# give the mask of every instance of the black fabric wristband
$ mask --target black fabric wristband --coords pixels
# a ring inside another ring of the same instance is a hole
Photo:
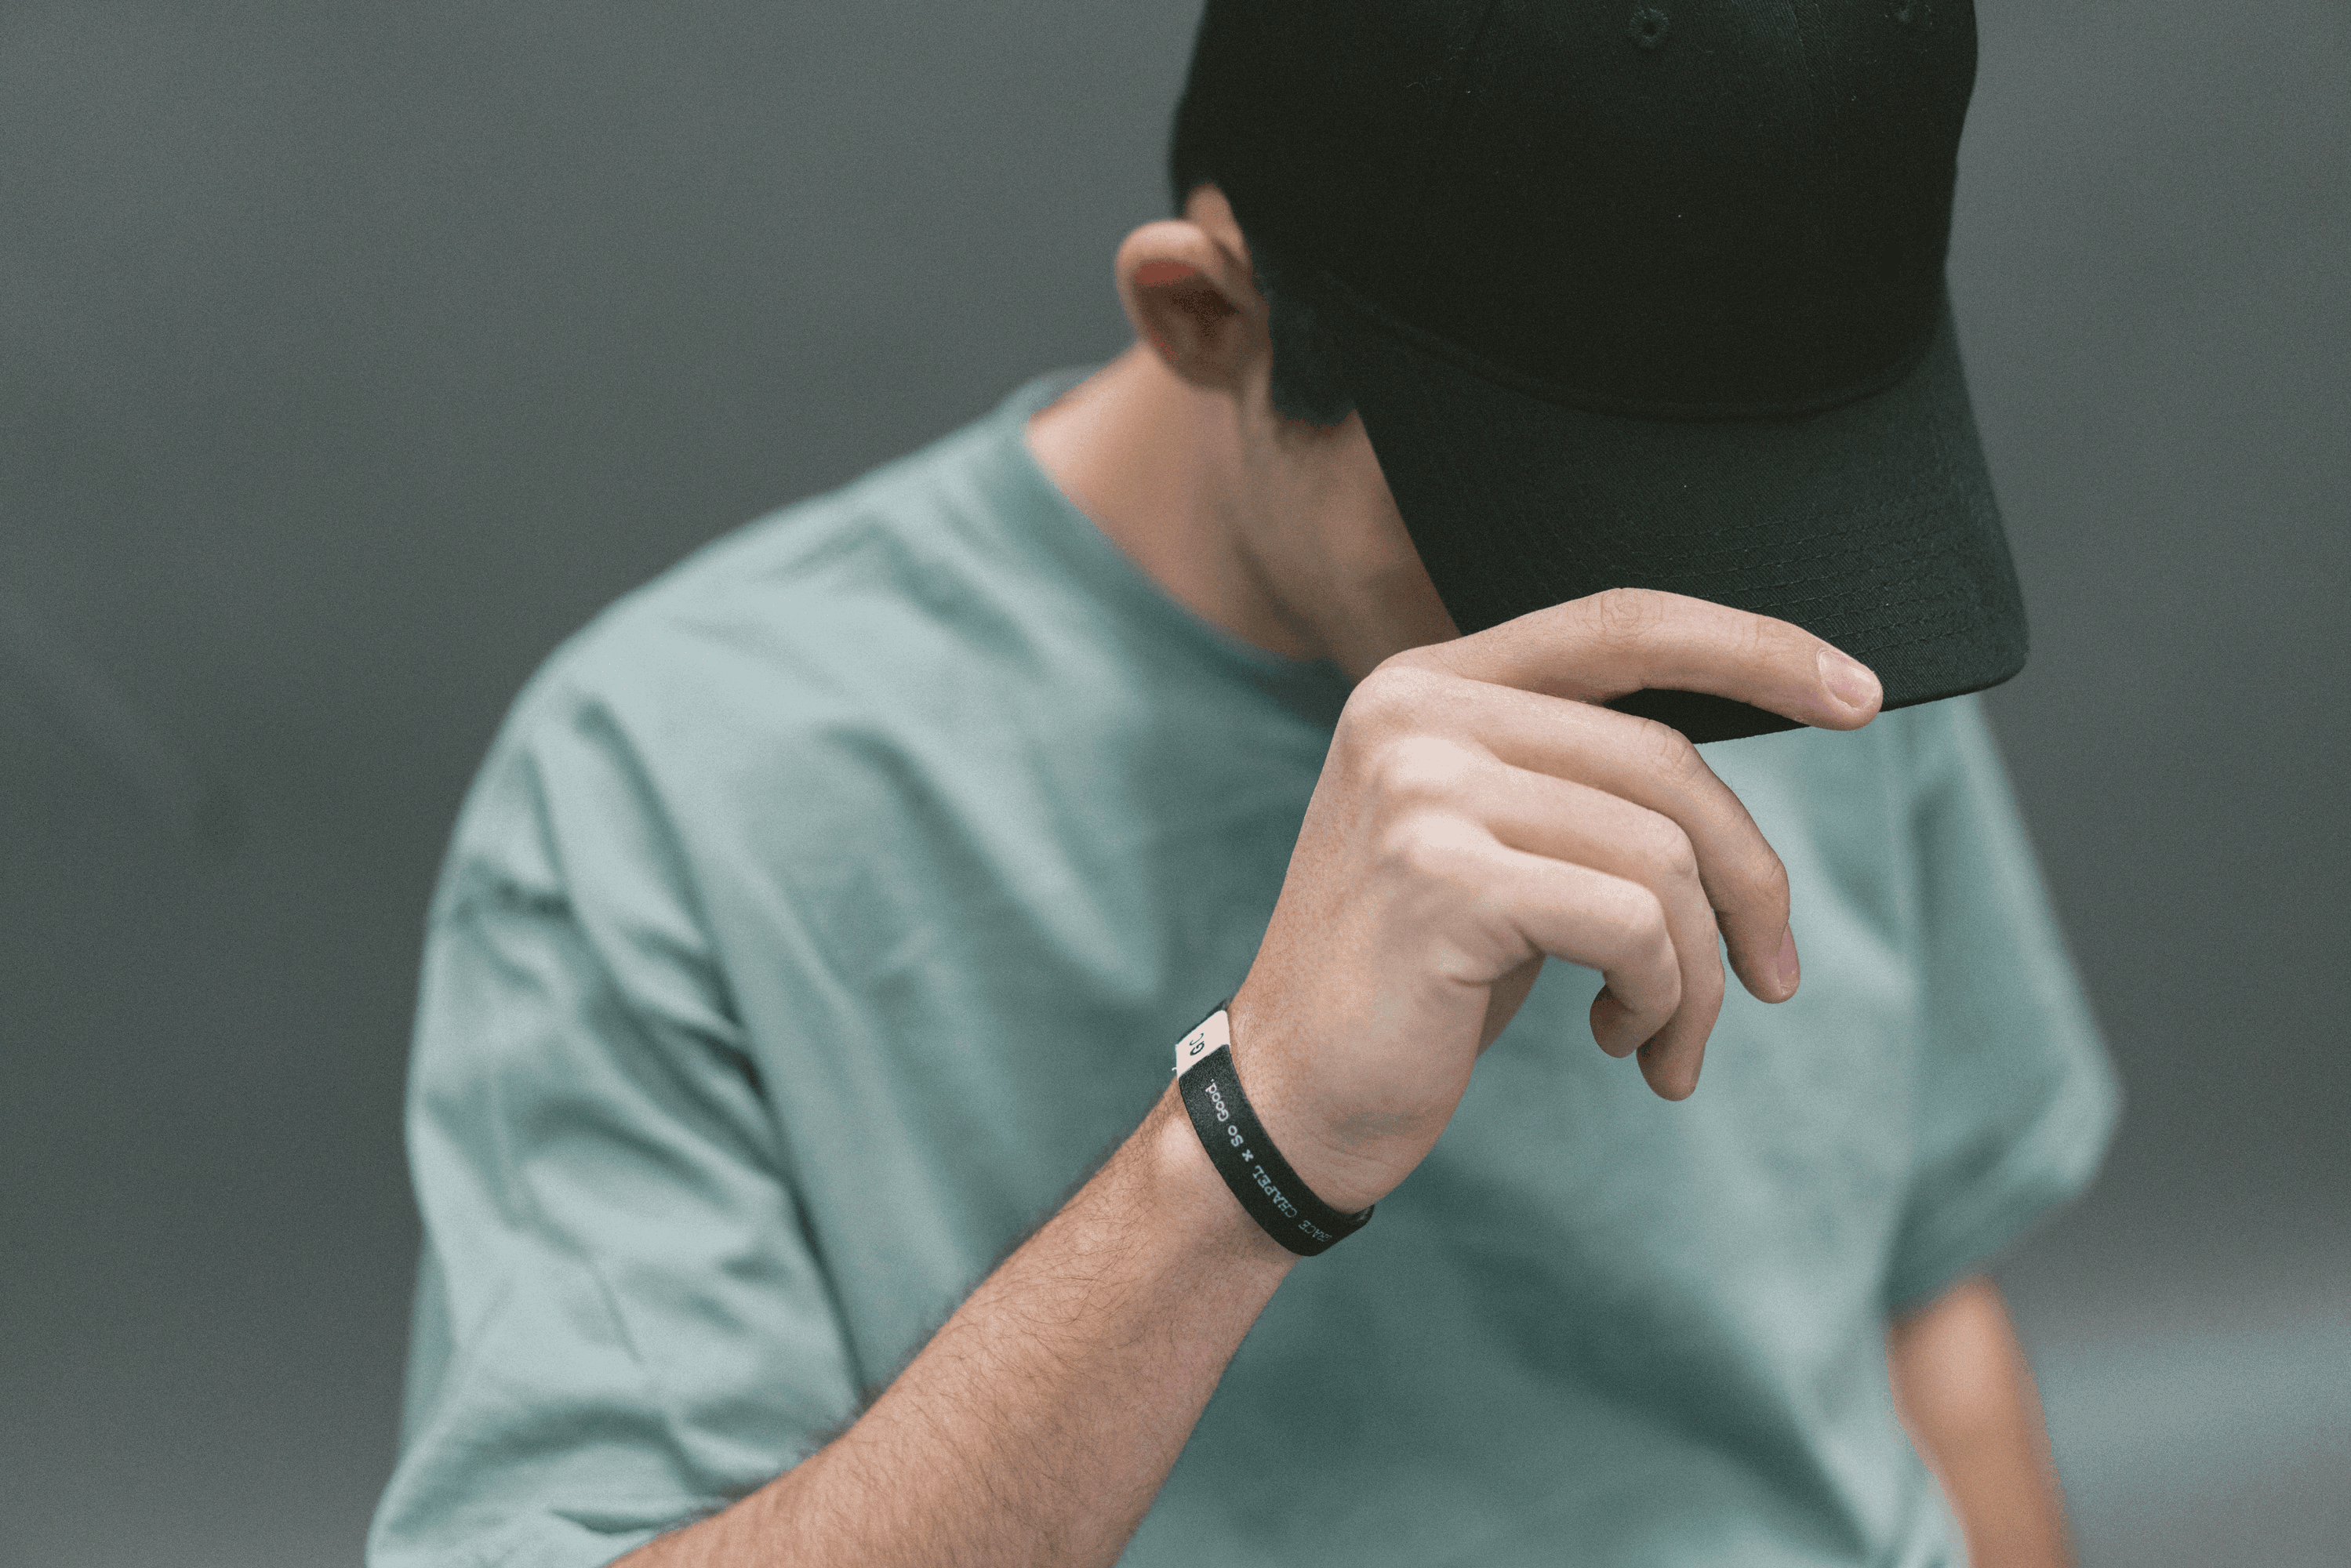
[[[1314,1195],[1274,1147],[1243,1092],[1231,1057],[1228,1015],[1222,1006],[1180,1041],[1176,1051],[1178,1089],[1192,1124],[1217,1173],[1250,1217],[1278,1242],[1299,1256],[1315,1256],[1364,1226],[1374,1214],[1371,1207],[1352,1214],[1340,1212]]]

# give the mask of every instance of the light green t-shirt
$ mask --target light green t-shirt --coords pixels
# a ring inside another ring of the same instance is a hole
[[[407,1125],[425,1231],[402,1452],[369,1543],[372,1568],[588,1568],[758,1487],[851,1421],[995,1262],[1127,1134],[1168,1082],[1171,1043],[1240,981],[1262,934],[1347,685],[1330,665],[1282,661],[1226,637],[1170,601],[1050,485],[1025,449],[1022,421],[1057,388],[1040,381],[978,423],[848,487],[739,530],[614,607],[559,652],[518,699],[465,807],[430,915]],[[1554,962],[1480,1066],[1448,1132],[1364,1231],[1295,1271],[1246,1341],[1124,1561],[1133,1565],[1919,1565],[1959,1562],[1956,1528],[1892,1414],[1881,1334],[1889,1308],[1931,1297],[2086,1181],[2114,1117],[2114,1088],[1976,705],[1964,699],[1886,716],[1856,735],[1798,731],[1708,748],[1788,864],[1806,982],[1795,1001],[1769,1009],[1732,988],[1695,1098],[1668,1105],[1588,1039],[1593,973]]]

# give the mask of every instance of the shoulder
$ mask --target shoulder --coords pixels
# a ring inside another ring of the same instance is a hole
[[[758,802],[767,821],[819,823],[844,773],[871,767],[899,732],[968,710],[967,694],[1002,685],[988,672],[1010,654],[1006,627],[1020,625],[1020,562],[1005,559],[1014,538],[983,480],[1004,434],[1000,417],[980,422],[832,492],[779,510],[726,535],[611,605],[552,653],[516,697],[468,797],[444,879],[443,903],[486,871],[506,881],[555,880],[582,845],[635,840],[634,850],[681,852],[676,842]]]
[[[856,681],[857,672],[872,668],[872,651],[919,625],[926,643],[956,632],[959,610],[987,595],[1006,569],[999,557],[1006,531],[970,477],[1002,442],[999,422],[991,418],[831,492],[784,508],[722,537],[608,609],[554,653],[517,706],[523,716],[588,696],[624,705],[666,708],[743,700],[747,679],[763,703],[783,695],[808,696]]]

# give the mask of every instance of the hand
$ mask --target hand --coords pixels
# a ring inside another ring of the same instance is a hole
[[[1538,612],[1478,634],[1392,656],[1356,686],[1343,713],[1263,945],[1231,1008],[1236,1066],[1272,1138],[1323,1199],[1349,1210],[1381,1197],[1423,1158],[1454,1112],[1478,1056],[1516,1013],[1547,955],[1599,970],[1606,983],[1590,1011],[1593,1040],[1612,1056],[1635,1054],[1652,1090],[1670,1101],[1691,1093],[1725,989],[1717,932],[1742,984],[1765,1002],[1792,997],[1798,978],[1784,867],[1735,796],[1676,730],[1595,705],[1645,687],[1692,690],[1734,698],[1817,727],[1855,729],[1876,716],[1882,694],[1871,672],[1796,625],[1677,595],[1619,589]]]

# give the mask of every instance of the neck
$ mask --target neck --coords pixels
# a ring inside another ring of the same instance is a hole
[[[1309,615],[1286,600],[1250,543],[1247,523],[1249,501],[1231,400],[1184,382],[1139,344],[1031,417],[1027,433],[1031,452],[1055,485],[1171,597],[1219,629],[1268,652],[1295,659],[1329,658],[1332,651]]]

